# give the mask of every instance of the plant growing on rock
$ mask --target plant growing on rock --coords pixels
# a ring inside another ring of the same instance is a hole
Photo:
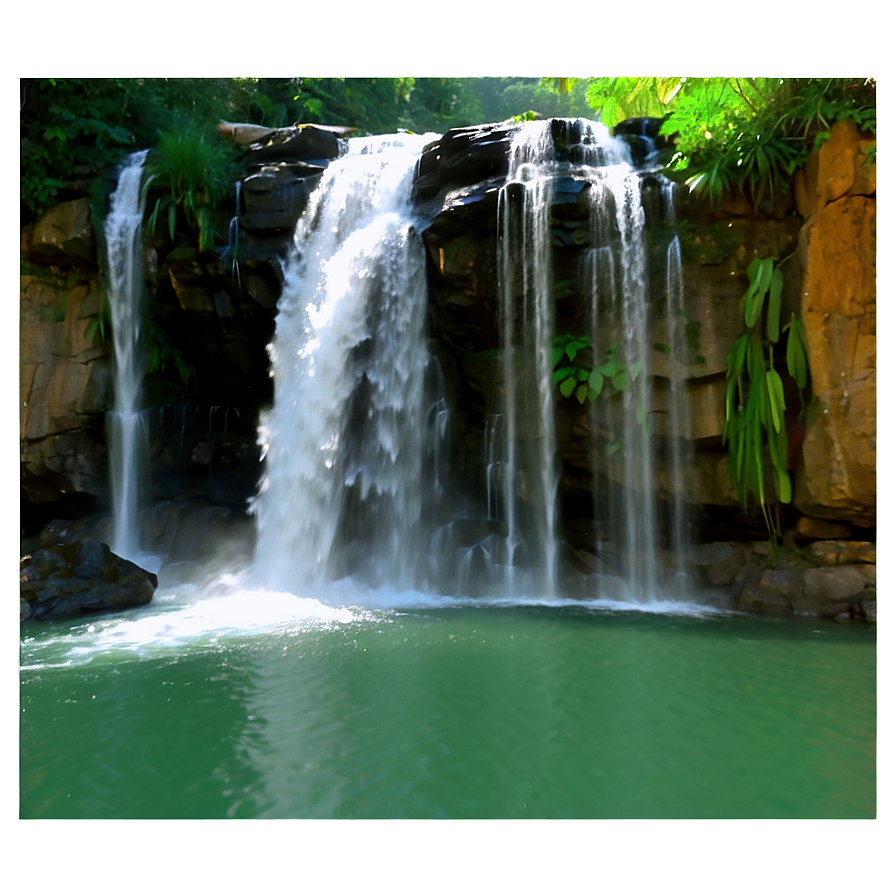
[[[177,230],[183,224],[189,230],[197,234],[199,251],[204,251],[212,247],[216,233],[214,223],[222,199],[231,188],[235,178],[233,152],[227,145],[207,140],[205,135],[189,130],[164,132],[148,160],[143,188],[144,195],[161,188],[164,192],[156,200],[148,217],[146,226],[151,233],[155,233],[160,219],[166,220],[169,237],[174,241]]]
[[[616,355],[618,347],[615,343],[607,349],[601,363],[595,364],[591,338],[587,336],[573,336],[569,333],[555,338],[552,354],[553,382],[558,383],[561,394],[565,397],[575,396],[581,405],[611,391],[626,392],[644,367],[642,362],[636,362],[629,366]]]
[[[752,260],[747,272],[750,282],[741,304],[745,328],[728,353],[726,400],[726,422],[722,441],[729,449],[729,470],[742,507],[746,507],[751,494],[758,500],[774,549],[780,532],[778,504],[791,502],[792,490],[788,467],[788,449],[785,416],[787,412],[784,383],[776,367],[775,349],[782,335],[787,332],[785,356],[786,370],[796,385],[801,403],[808,384],[807,342],[803,322],[792,313],[790,322],[781,328],[783,277],[779,266],[775,267],[773,259]]]

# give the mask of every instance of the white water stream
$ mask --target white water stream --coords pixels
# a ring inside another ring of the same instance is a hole
[[[138,526],[140,472],[144,455],[144,423],[140,403],[141,387],[145,370],[145,359],[141,350],[144,308],[144,293],[141,231],[145,200],[141,193],[142,172],[148,151],[139,151],[125,160],[104,226],[108,261],[108,300],[111,313],[115,364],[115,410],[111,413],[110,456],[114,532],[111,548],[119,556],[135,561],[141,559]]]
[[[414,581],[423,490],[422,475],[426,423],[424,382],[428,356],[423,332],[426,296],[425,257],[422,242],[413,225],[410,198],[417,155],[434,135],[352,139],[348,154],[330,164],[297,227],[296,256],[287,270],[271,351],[276,403],[260,422],[260,439],[267,469],[254,505],[258,535],[255,563],[258,578],[270,587],[291,590],[335,576],[359,574],[374,582],[385,578],[397,586]]]

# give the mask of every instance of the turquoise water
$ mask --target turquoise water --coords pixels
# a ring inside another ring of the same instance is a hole
[[[20,817],[33,818],[868,818],[875,817],[876,658],[875,629],[813,620],[761,619],[673,605],[641,610],[602,602],[523,601],[488,605],[337,588],[314,598],[219,588],[217,592],[161,591],[150,606],[126,616],[22,626],[20,735]]]

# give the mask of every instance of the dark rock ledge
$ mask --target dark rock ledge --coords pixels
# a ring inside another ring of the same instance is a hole
[[[29,619],[53,619],[132,608],[150,603],[158,583],[157,576],[114,554],[106,544],[96,541],[83,541],[38,550],[20,559],[20,622]]]

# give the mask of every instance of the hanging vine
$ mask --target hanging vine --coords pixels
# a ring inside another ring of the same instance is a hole
[[[751,282],[741,302],[745,328],[728,353],[726,401],[726,423],[722,440],[729,450],[729,470],[742,507],[746,508],[750,495],[758,501],[774,548],[780,533],[778,504],[791,503],[792,488],[788,467],[787,429],[785,423],[786,406],[784,382],[776,367],[775,349],[783,333],[787,334],[785,354],[786,371],[795,383],[801,406],[805,408],[805,394],[808,384],[807,342],[803,321],[794,314],[785,326],[781,327],[783,275],[772,259],[756,258],[746,271]]]

